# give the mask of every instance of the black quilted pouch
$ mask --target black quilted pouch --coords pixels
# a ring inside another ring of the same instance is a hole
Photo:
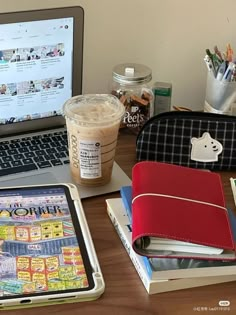
[[[213,170],[232,170],[236,169],[236,117],[227,115],[202,112],[171,111],[159,114],[148,120],[144,125],[137,136],[136,143],[136,156],[138,161],[146,160],[163,162],[196,168],[201,168]]]

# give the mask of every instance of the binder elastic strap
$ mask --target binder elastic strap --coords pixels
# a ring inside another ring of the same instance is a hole
[[[210,203],[202,201],[181,197],[170,195],[154,193],[143,193],[145,194],[140,194],[136,196],[132,199],[132,204],[137,199],[144,196],[154,196],[166,198],[170,198],[175,199],[187,201],[194,203],[197,203],[206,205],[219,208],[225,210],[227,213],[227,209],[225,207],[217,205],[217,204]]]

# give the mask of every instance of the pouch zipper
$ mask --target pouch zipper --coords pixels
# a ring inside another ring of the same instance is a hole
[[[236,122],[236,117],[223,114],[212,113],[193,111],[188,111],[190,112],[184,111],[172,111],[168,112],[164,112],[156,115],[152,117],[143,125],[138,134],[136,140],[136,144],[137,142],[139,137],[143,130],[154,121],[163,119],[172,118],[189,118],[187,119],[205,118],[205,120],[212,120],[225,121],[225,120],[229,121]]]

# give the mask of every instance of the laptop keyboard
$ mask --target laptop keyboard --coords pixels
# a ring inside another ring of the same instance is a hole
[[[59,131],[57,132],[49,133],[41,135],[35,135],[30,137],[26,137],[5,141],[0,141],[0,176],[3,176],[17,173],[30,171],[34,170],[47,168],[54,167],[69,163],[68,152],[67,134],[66,131]]]

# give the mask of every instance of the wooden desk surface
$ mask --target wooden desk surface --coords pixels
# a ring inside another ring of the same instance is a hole
[[[103,296],[96,301],[52,306],[11,311],[3,311],[4,314],[29,315],[40,315],[44,312],[46,314],[69,315],[81,314],[88,315],[98,314],[105,315],[149,315],[153,314],[162,315],[173,315],[210,314],[214,315],[219,314],[236,314],[236,282],[227,283],[196,288],[163,293],[152,295],[148,295],[132,263],[111,223],[106,212],[105,198],[120,197],[119,192],[107,195],[89,198],[82,201],[102,271],[104,276],[106,287]],[[118,145],[116,153],[116,161],[131,178],[131,169],[135,162],[135,136],[124,130],[121,130],[118,141]],[[235,210],[229,179],[232,176],[236,177],[236,172],[222,172],[221,174],[223,181],[225,194],[228,206]],[[216,310],[212,311],[206,310],[206,308],[217,308],[220,300],[227,300],[231,303],[229,311]]]

